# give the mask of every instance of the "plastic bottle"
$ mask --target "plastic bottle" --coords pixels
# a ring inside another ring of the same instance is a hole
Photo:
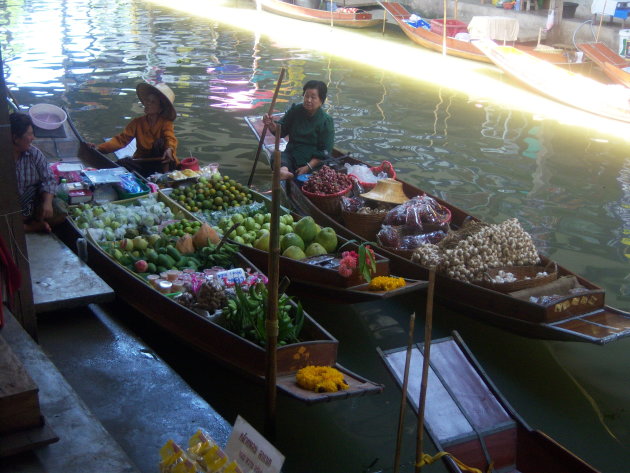
[[[67,203],[69,200],[69,196],[67,186],[67,182],[65,178],[61,179],[60,183],[57,187],[56,196]]]

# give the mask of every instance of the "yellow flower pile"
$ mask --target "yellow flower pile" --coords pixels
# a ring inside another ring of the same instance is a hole
[[[404,278],[383,276],[377,276],[371,280],[368,286],[369,290],[380,291],[388,291],[405,286],[406,282]]]
[[[299,386],[305,389],[317,392],[336,392],[340,390],[348,389],[349,385],[345,381],[341,372],[334,368],[326,366],[317,366],[309,365],[299,370],[296,374],[296,379]]]

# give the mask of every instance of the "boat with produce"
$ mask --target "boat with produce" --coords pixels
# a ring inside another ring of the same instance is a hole
[[[431,342],[429,357],[430,364],[424,409],[424,426],[438,452],[433,458],[440,456],[448,470],[453,473],[471,471],[463,466],[483,471],[491,471],[530,473],[596,473],[597,470],[541,431],[531,428],[519,415],[497,389],[458,334],[454,331],[453,336]],[[404,386],[407,347],[378,352],[398,385]],[[424,344],[417,344],[412,347],[408,372],[414,376],[422,371],[424,351]],[[420,379],[408,379],[406,396],[414,411],[419,413]],[[455,458],[464,465],[457,464]]]
[[[482,280],[476,281],[448,275],[450,268],[445,262],[436,269],[436,296],[444,304],[461,311],[465,314],[514,332],[536,338],[605,344],[630,335],[630,313],[606,305],[604,289],[538,253],[539,262],[517,271],[540,269],[549,271],[548,280],[521,282],[520,285],[532,284],[530,293],[517,293],[513,284],[492,284],[484,274]],[[495,232],[517,231],[531,241],[516,222],[509,221],[493,226],[480,221],[463,210],[404,181],[397,176],[395,180],[402,184],[402,191],[406,197],[425,196],[433,200],[440,211],[449,210],[448,227],[453,237],[440,245],[430,245],[426,248],[434,251],[438,261],[446,256],[446,250],[461,250],[460,258],[464,259],[469,246],[478,238],[491,239]],[[288,198],[301,213],[312,216],[319,225],[332,227],[338,235],[359,241],[367,240],[357,232],[367,227],[367,222],[351,231],[343,215],[331,216],[315,205],[302,191],[297,181],[286,181]],[[392,272],[400,276],[415,279],[428,280],[428,263],[422,263],[423,253],[408,249],[389,248],[378,244],[377,251],[389,259]],[[369,167],[363,162],[336,150],[328,164],[343,171],[346,164]],[[262,119],[250,117],[246,120],[258,139],[263,128]],[[273,137],[266,136],[264,149],[268,154],[273,147]],[[538,282],[550,283],[534,286]],[[451,243],[454,248],[444,248]],[[450,251],[449,258],[455,253]],[[380,225],[374,232],[380,231]]]
[[[473,43],[499,68],[526,87],[536,91],[549,98],[575,108],[604,117],[624,122],[630,123],[630,88],[617,84],[604,84],[588,77],[564,69],[509,46],[501,46],[491,41],[485,40],[478,40]]]
[[[285,209],[281,209],[284,213],[280,218],[280,242],[279,273],[291,281],[288,290],[293,293],[306,295],[340,303],[354,303],[390,298],[427,288],[427,282],[391,276],[388,258],[356,242],[351,242],[340,236],[330,227],[320,228],[310,216],[301,218]],[[236,206],[210,205],[205,196],[222,194],[221,200],[232,187],[240,196],[241,185],[216,173],[217,179],[201,179],[196,183],[186,187],[178,187],[164,192],[175,202],[179,202],[194,212],[194,216],[208,223],[240,246],[240,251],[263,271],[267,271],[269,254],[270,200],[255,191],[247,190],[254,202],[244,201]],[[230,202],[240,203],[232,200],[233,194],[228,194]]]
[[[441,53],[445,50],[446,54],[456,57],[483,62],[491,63],[492,61],[488,58],[471,43],[451,36],[459,32],[468,32],[467,24],[455,19],[446,19],[447,35],[444,41],[443,31],[444,19],[432,20],[429,25],[424,20],[424,25],[432,28],[424,27],[420,24],[416,26],[412,19],[412,15],[402,4],[395,2],[378,2],[386,12],[390,14],[407,37],[420,46]],[[576,64],[572,57],[566,57],[564,52],[549,47],[533,46],[518,43],[515,47],[536,56],[542,60],[555,64],[571,66]]]
[[[615,83],[630,87],[630,60],[619,55],[602,42],[594,42],[592,43],[578,43],[576,46],[578,50],[583,52],[587,57],[597,64],[605,75]]]
[[[310,8],[296,4],[281,0],[259,0],[263,10],[283,16],[295,19],[336,26],[341,26],[355,28],[365,28],[375,26],[381,22],[381,19],[374,18],[372,14],[361,9],[350,7],[339,7],[333,11]]]
[[[127,303],[168,332],[205,354],[252,377],[263,380],[265,371],[264,327],[266,300],[265,276],[230,243],[221,244],[209,226],[197,222],[178,206],[160,194],[149,194],[131,199],[95,206],[84,204],[73,209],[71,221],[76,233],[82,232],[87,239],[87,262]],[[307,403],[321,402],[381,391],[382,387],[351,372],[337,363],[338,342],[295,303],[285,296],[281,296],[279,306],[278,388],[290,395]],[[298,386],[295,377],[298,370],[310,365],[334,367],[342,373],[349,388],[336,392],[311,392]],[[181,224],[186,238],[166,234],[161,230],[175,223]]]
[[[210,227],[199,222],[190,214],[161,194],[153,193],[102,204],[82,203],[71,207],[71,213],[63,225],[55,227],[56,234],[72,249],[79,252],[76,242],[84,241],[86,262],[126,302],[172,335],[180,338],[201,352],[257,380],[265,380],[265,349],[259,342],[264,335],[260,332],[266,299],[265,276],[229,242],[222,245]],[[314,403],[382,392],[382,385],[367,380],[340,365],[337,361],[338,341],[289,298],[283,294],[280,299],[279,334],[277,357],[277,385],[280,390],[306,403]],[[91,167],[112,162],[85,143],[70,124],[65,137],[39,137],[37,144],[52,154],[55,149],[65,151],[64,161]],[[295,379],[299,370],[308,366],[319,366],[337,370],[346,382],[338,391],[316,392],[300,387]],[[170,225],[171,232],[162,232]],[[178,228],[175,240],[174,228]]]

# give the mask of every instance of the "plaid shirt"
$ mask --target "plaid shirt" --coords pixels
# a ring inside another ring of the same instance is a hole
[[[43,192],[47,192],[54,195],[56,191],[56,179],[48,166],[48,162],[45,156],[38,148],[31,146],[28,151],[21,154],[16,163],[16,173],[19,198],[22,209],[23,216],[31,216],[38,203],[38,196]]]

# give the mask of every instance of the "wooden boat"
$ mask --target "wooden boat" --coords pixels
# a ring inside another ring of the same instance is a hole
[[[405,21],[410,18],[411,14],[404,6],[396,2],[378,2],[393,18],[407,37],[420,46],[437,52],[442,53],[444,48],[444,39],[442,34],[421,27],[415,28]],[[471,43],[450,37],[446,37],[446,54],[456,57],[483,62],[491,63],[491,60],[488,58]],[[515,46],[515,47],[552,63],[557,64],[574,64],[571,60],[564,55],[553,52],[535,51],[536,47],[522,44]]]
[[[405,286],[388,291],[371,291],[364,279],[355,274],[348,278],[342,277],[338,272],[337,267],[339,259],[338,255],[331,254],[308,258],[304,260],[296,260],[280,255],[279,260],[279,273],[291,281],[288,291],[292,294],[310,296],[336,303],[356,303],[388,299],[424,289],[428,286],[427,281],[407,278]],[[264,272],[268,271],[269,252],[239,243],[241,253]],[[389,260],[376,249],[376,272],[373,276],[390,276]],[[338,236],[338,247],[344,251],[357,250],[359,242],[349,242],[342,236]],[[256,201],[264,203],[270,212],[270,199],[257,192],[251,191]],[[292,212],[295,221],[299,220],[300,216]]]
[[[439,452],[448,452],[451,456],[442,457],[446,467],[453,473],[462,473],[462,469],[453,461],[453,457],[470,467],[486,472],[492,462],[494,471],[521,473],[596,473],[597,470],[542,432],[531,428],[515,411],[494,385],[458,334],[454,332],[453,336],[431,342],[430,367],[425,401],[424,420],[426,431]],[[412,375],[407,386],[407,397],[414,411],[418,412],[420,381],[414,374],[422,372],[424,345],[414,345],[409,371]],[[402,387],[406,357],[406,347],[379,352],[391,374],[398,384]]]
[[[295,19],[325,24],[355,28],[365,28],[374,26],[380,23],[382,20],[373,17],[371,13],[362,10],[354,11],[331,11],[309,8],[298,5],[281,0],[260,0],[262,9],[279,15]]]
[[[630,336],[630,313],[605,305],[605,292],[602,288],[557,264],[558,276],[575,276],[580,284],[589,290],[589,298],[585,300],[569,296],[548,304],[540,304],[515,298],[507,294],[478,285],[456,280],[440,274],[436,274],[436,296],[443,304],[461,311],[465,314],[514,332],[536,338],[605,344],[620,338]],[[303,195],[295,181],[287,181],[287,194],[289,199],[301,213],[311,215],[319,225],[332,227],[337,233],[349,239],[362,240],[361,236],[351,231],[340,221],[322,212]],[[400,255],[380,247],[378,252],[389,258],[392,272],[401,276],[416,279],[428,279],[428,269]],[[465,211],[398,178],[403,184],[404,193],[409,197],[426,194],[450,210],[452,217],[451,228],[459,228],[467,218],[474,218]],[[366,164],[361,161],[335,150],[336,163],[341,166],[345,163],[356,164]],[[259,138],[263,127],[262,118],[250,118],[245,119],[254,133]],[[264,149],[268,151],[273,148],[273,137],[267,136]],[[543,255],[540,255],[543,265],[551,261]]]
[[[187,308],[155,290],[144,280],[120,264],[102,249],[93,239],[87,237],[86,253],[88,265],[108,283],[123,300],[168,332],[188,343],[197,350],[258,381],[264,381],[265,369],[265,349],[227,330],[214,321]],[[383,386],[361,377],[337,363],[338,341],[306,313],[301,342],[279,347],[277,354],[277,387],[287,394],[309,404],[381,392]],[[302,389],[295,382],[295,371],[309,364],[333,366],[342,372],[350,388],[334,393],[316,393]],[[68,148],[67,161],[98,164],[102,158],[112,163],[104,156],[87,146],[74,127],[70,126],[69,131],[74,130],[72,136],[66,136],[64,143],[57,143],[58,148]],[[65,223],[55,228],[56,234],[72,249],[77,251],[76,239],[84,237],[70,216]],[[239,254],[238,265],[256,270],[256,266],[243,256]],[[36,145],[52,150],[56,146],[44,143],[49,138],[41,138]],[[167,206],[173,205],[171,200],[157,194]],[[174,204],[173,211],[182,213],[182,209]]]
[[[592,43],[580,43],[576,45],[577,49],[581,51],[590,59],[598,65],[607,77],[615,83],[630,87],[630,60],[619,55],[609,48],[605,43],[598,42]]]
[[[607,85],[579,74],[574,73],[532,56],[524,52],[509,46],[500,46],[491,41],[486,40],[473,42],[485,55],[507,74],[520,82],[525,86],[561,103],[598,115],[628,123],[630,123],[630,89],[620,85]]]

